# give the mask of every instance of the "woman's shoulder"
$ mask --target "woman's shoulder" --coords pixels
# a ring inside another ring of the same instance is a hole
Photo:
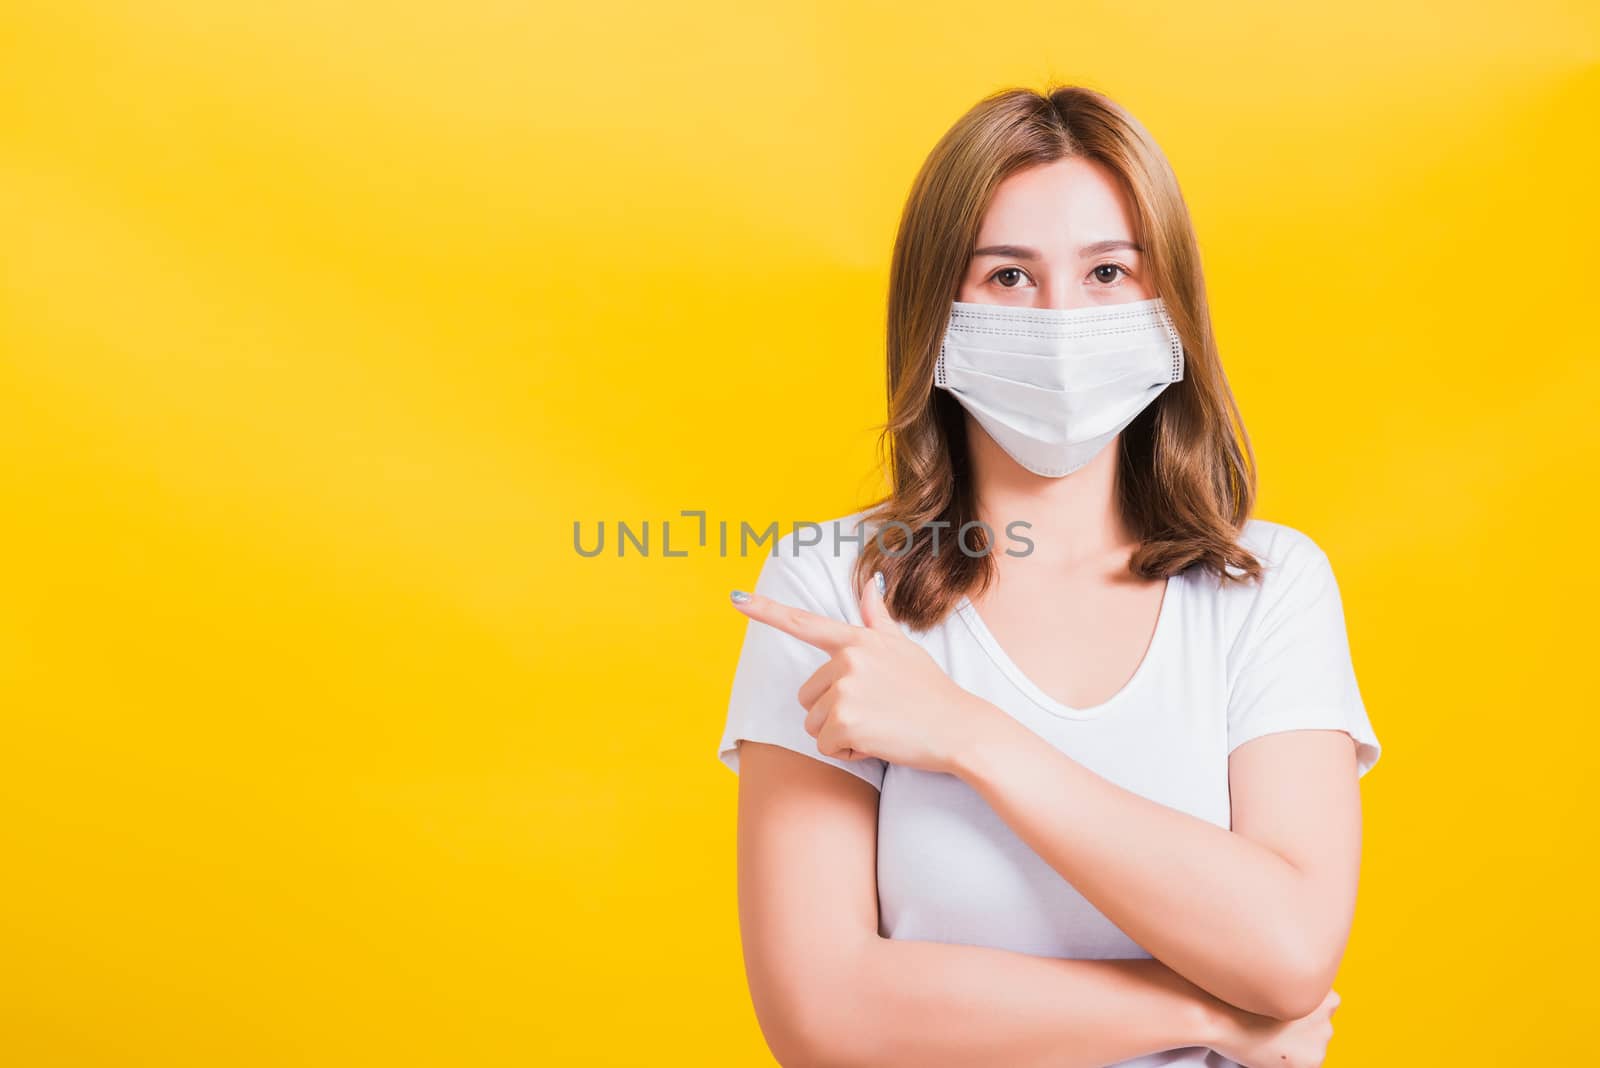
[[[860,623],[859,605],[854,589],[853,568],[865,542],[873,536],[873,528],[867,521],[871,509],[863,509],[823,521],[796,521],[773,538],[762,564],[756,590],[781,601],[852,623]]]
[[[1219,579],[1201,584],[1203,589],[1221,604],[1222,616],[1241,621],[1248,616],[1296,611],[1325,596],[1328,590],[1336,587],[1331,564],[1321,545],[1305,531],[1285,523],[1252,517],[1244,525],[1237,539],[1240,546],[1255,556],[1262,566],[1261,574],[1254,580],[1223,582]],[[1243,575],[1242,569],[1230,565],[1228,569],[1233,576]]]
[[[1246,521],[1238,538],[1239,545],[1251,552],[1262,564],[1265,571],[1288,571],[1326,557],[1322,548],[1308,533],[1282,522],[1253,517]]]

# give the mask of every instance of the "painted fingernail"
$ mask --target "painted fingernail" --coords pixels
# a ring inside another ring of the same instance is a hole
[[[731,593],[731,600],[735,603],[745,603],[751,601],[751,595],[747,592],[740,590],[733,590]]]
[[[884,575],[880,569],[874,573],[874,578],[880,595],[886,594],[886,580]]]

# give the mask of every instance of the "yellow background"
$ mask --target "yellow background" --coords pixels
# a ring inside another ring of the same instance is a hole
[[[964,109],[993,88],[1060,78],[1106,89],[1144,120],[1173,159],[1198,222],[1224,357],[1262,464],[1260,515],[1305,529],[1328,550],[1340,578],[1360,681],[1386,755],[1365,786],[1368,852],[1331,1064],[1556,1063],[1593,1054],[1596,578],[1596,17],[1586,5],[1533,1],[1491,11],[1444,4],[910,4],[234,3],[133,4],[10,3],[0,17],[0,549],[0,1061],[21,1066],[769,1064],[745,990],[734,907],[734,778],[714,757],[743,624],[725,594],[754,580],[758,558],[661,557],[659,524],[685,508],[758,524],[839,516],[872,493],[886,266],[900,205],[924,153]],[[652,522],[652,556],[578,558],[572,524]]]

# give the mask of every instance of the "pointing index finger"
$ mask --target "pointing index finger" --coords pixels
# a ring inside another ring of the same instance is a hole
[[[735,607],[750,618],[774,627],[831,655],[850,642],[860,628],[847,623],[779,602],[760,594],[734,591],[732,599]]]

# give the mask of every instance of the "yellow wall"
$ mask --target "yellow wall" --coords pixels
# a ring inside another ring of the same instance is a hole
[[[1199,224],[1223,352],[1263,466],[1262,516],[1306,529],[1328,549],[1342,580],[1359,676],[1386,758],[1365,784],[1369,843],[1331,1064],[1546,1063],[1592,1053],[1595,712],[1597,405],[1595,153],[1597,18],[1575,3],[1525,2],[1506,9],[1390,2],[1303,5],[803,4],[226,3],[174,0],[133,4],[19,3],[0,14],[0,543],[0,1060],[16,1066],[758,1064],[767,1060],[745,992],[734,908],[734,777],[714,757],[743,623],[725,599],[758,571],[757,558],[578,558],[572,521],[661,520],[695,507],[732,522],[830,518],[865,502],[881,400],[881,313],[892,230],[914,170],[940,133],[984,92],[1055,77],[1105,88],[1142,117],[1174,159]]]

